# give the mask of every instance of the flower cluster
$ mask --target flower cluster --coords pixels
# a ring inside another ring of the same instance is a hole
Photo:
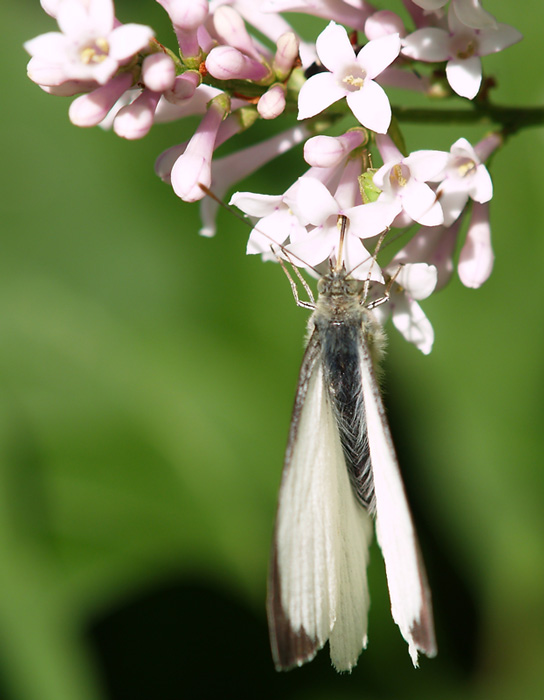
[[[59,29],[26,42],[29,78],[53,95],[75,96],[68,113],[74,125],[110,127],[124,139],[142,139],[154,124],[200,114],[200,122],[192,138],[165,151],[157,159],[156,172],[184,202],[202,201],[203,235],[214,235],[216,202],[205,195],[208,187],[220,198],[235,183],[302,141],[307,169],[280,195],[237,192],[230,201],[255,220],[247,251],[271,259],[280,254],[293,264],[313,270],[338,256],[338,216],[349,221],[341,260],[356,278],[373,280],[375,288],[393,278],[390,307],[396,327],[423,352],[431,351],[433,330],[417,302],[448,282],[454,270],[454,256],[463,221],[468,219],[468,230],[456,264],[460,280],[469,287],[479,287],[490,274],[493,263],[488,212],[493,187],[485,163],[504,140],[500,131],[485,136],[475,147],[461,137],[447,151],[423,150],[407,153],[386,90],[390,85],[437,98],[456,95],[476,105],[486,100],[490,83],[483,80],[481,57],[515,44],[522,37],[513,27],[499,23],[474,0],[414,0],[404,0],[407,19],[359,0],[157,0],[170,17],[178,44],[172,51],[157,40],[151,28],[136,24],[123,24],[116,18],[113,0],[40,0],[45,11],[57,21]],[[295,113],[299,121],[261,142],[217,159],[215,149],[259,120],[272,120]],[[330,21],[312,44],[302,40],[284,18],[282,12],[305,12]],[[369,252],[388,230],[412,231],[412,239],[381,268]],[[342,135],[330,136],[322,132],[347,119],[353,123]],[[379,158],[382,165],[375,170],[370,165]],[[251,27],[267,41],[256,38]]]

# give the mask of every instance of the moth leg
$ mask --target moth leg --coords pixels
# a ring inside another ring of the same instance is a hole
[[[310,300],[309,302],[304,301],[299,298],[298,291],[296,284],[281,258],[277,256],[278,261],[288,279],[297,306],[313,310],[315,307],[315,299],[311,289],[306,281],[302,276],[298,269],[289,261],[295,274],[303,286]]]
[[[363,306],[368,295],[370,283],[371,279],[370,278],[373,266],[376,262],[378,253],[385,237],[389,230],[387,229],[383,231],[378,240],[372,255],[372,261],[368,273],[367,277],[364,284],[361,297]],[[374,302],[374,306],[376,305]]]
[[[399,265],[393,276],[390,278],[385,288],[383,296],[375,300],[366,307],[371,310],[382,304],[387,302],[390,298],[390,292],[393,284],[395,280],[399,274],[404,264],[399,264]]]

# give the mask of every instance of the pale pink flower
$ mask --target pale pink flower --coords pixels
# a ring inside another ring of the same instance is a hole
[[[434,26],[417,30],[403,39],[402,53],[410,58],[427,62],[437,62],[446,61],[446,75],[451,88],[458,94],[469,99],[474,98],[479,90],[482,78],[482,67],[480,57],[503,50],[522,39],[522,35],[514,28],[506,24],[498,24],[480,29],[474,29],[463,24],[458,18],[454,10],[450,8],[448,15],[449,31]]]
[[[297,240],[292,239],[287,247],[287,251],[292,251],[309,265],[314,266],[328,259],[334,259],[339,253],[338,217],[343,216],[348,220],[347,233],[344,243],[343,261],[349,270],[354,270],[353,276],[365,280],[371,268],[376,268],[375,273],[379,272],[378,266],[372,264],[372,258],[362,244],[362,239],[373,237],[385,230],[390,222],[384,217],[382,208],[374,203],[362,205],[356,173],[361,171],[361,159],[354,159],[347,163],[334,197],[326,186],[314,177],[300,177],[291,197],[285,199],[300,222],[308,228],[308,234]]]
[[[460,216],[469,198],[479,203],[486,203],[492,198],[493,192],[492,180],[486,167],[481,162],[476,151],[466,139],[460,138],[453,144],[444,170],[439,176],[440,183],[437,192],[444,214],[444,223],[449,226]]]
[[[390,35],[368,42],[356,56],[345,29],[332,21],[317,39],[316,46],[318,55],[322,63],[329,72],[319,73],[309,78],[300,90],[298,103],[299,107],[298,119],[305,119],[316,115],[335,102],[345,97],[351,110],[362,125],[379,133],[386,133],[391,120],[391,108],[386,94],[374,79],[395,60],[400,50],[400,39],[398,35]]]
[[[449,227],[443,225],[428,227],[422,226],[405,246],[395,255],[395,262],[406,263],[425,262],[435,267],[437,271],[437,281],[435,291],[443,288],[450,281],[454,268],[453,255],[455,250],[458,237],[461,220],[460,218]]]
[[[437,272],[435,267],[425,263],[403,264],[399,272],[398,259],[394,258],[385,270],[389,276],[397,275],[389,293],[389,302],[375,308],[374,313],[382,325],[390,313],[394,325],[404,338],[413,344],[424,354],[430,354],[434,341],[434,331],[430,322],[417,302],[430,296],[436,287]],[[382,288],[373,286],[373,297],[383,296]]]
[[[62,2],[57,8],[57,21],[62,32],[51,32],[37,37],[25,43],[25,48],[33,57],[48,65],[56,65],[66,80],[95,81],[100,84],[105,84],[111,79],[119,67],[125,64],[138,52],[146,48],[153,35],[153,31],[148,27],[136,24],[116,25],[112,0],[72,0],[68,2]]]
[[[448,161],[449,154],[440,151],[426,150],[416,151],[404,158],[388,136],[377,136],[377,142],[384,164],[373,176],[373,180],[377,187],[383,190],[376,201],[390,212],[390,220],[397,226],[407,225],[413,221],[429,226],[441,225],[444,219],[442,208],[436,194],[426,182],[434,180],[444,169]],[[401,212],[407,215],[400,219]]]
[[[489,277],[493,268],[494,256],[491,244],[491,233],[489,219],[489,203],[479,204],[475,202],[465,242],[460,253],[458,265],[458,273],[461,281],[466,287],[479,288]]]
[[[274,243],[282,245],[291,239],[297,240],[305,235],[306,229],[293,213],[286,199],[289,193],[289,189],[284,195],[269,195],[246,192],[236,192],[232,197],[229,204],[238,208],[249,216],[258,220],[250,235],[246,250],[247,254],[261,254],[264,260],[276,258]],[[300,264],[298,260],[294,260],[294,264]]]
[[[467,26],[472,28],[479,29],[496,26],[496,21],[494,17],[482,8],[479,0],[452,0],[452,7],[460,21]],[[415,4],[427,11],[431,12],[435,12],[439,10],[447,4],[448,0],[410,0]]]

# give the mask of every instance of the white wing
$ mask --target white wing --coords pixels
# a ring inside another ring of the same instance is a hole
[[[323,375],[315,344],[310,341],[303,365],[281,487],[276,526],[275,544],[270,575],[268,609],[272,648],[278,669],[286,669],[312,659],[329,638],[332,663],[340,671],[350,670],[355,664],[367,639],[367,616],[369,601],[366,574],[369,542],[372,535],[371,518],[357,502],[350,483],[337,427],[324,386]]]
[[[376,527],[377,537],[384,557],[393,618],[408,644],[413,663],[417,666],[418,651],[434,657],[436,650],[430,593],[416,535],[379,389],[375,377],[367,348],[362,345],[362,379],[367,427],[376,501]]]

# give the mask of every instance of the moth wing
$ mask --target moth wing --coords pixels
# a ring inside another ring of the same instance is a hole
[[[432,658],[436,653],[436,648],[430,591],[391,435],[380,391],[375,376],[368,348],[362,343],[362,379],[369,446],[376,500],[376,526],[377,538],[384,557],[393,618],[408,644],[413,663],[417,666],[418,651]]]
[[[349,670],[355,665],[362,648],[366,646],[367,614],[369,602],[366,575],[369,541],[372,535],[372,520],[358,503],[351,487],[337,427],[324,384],[318,341],[315,330],[307,348],[301,370],[288,444],[279,500],[270,573],[267,605],[272,651],[276,667],[285,670],[311,660],[329,638],[333,665],[340,671]]]

